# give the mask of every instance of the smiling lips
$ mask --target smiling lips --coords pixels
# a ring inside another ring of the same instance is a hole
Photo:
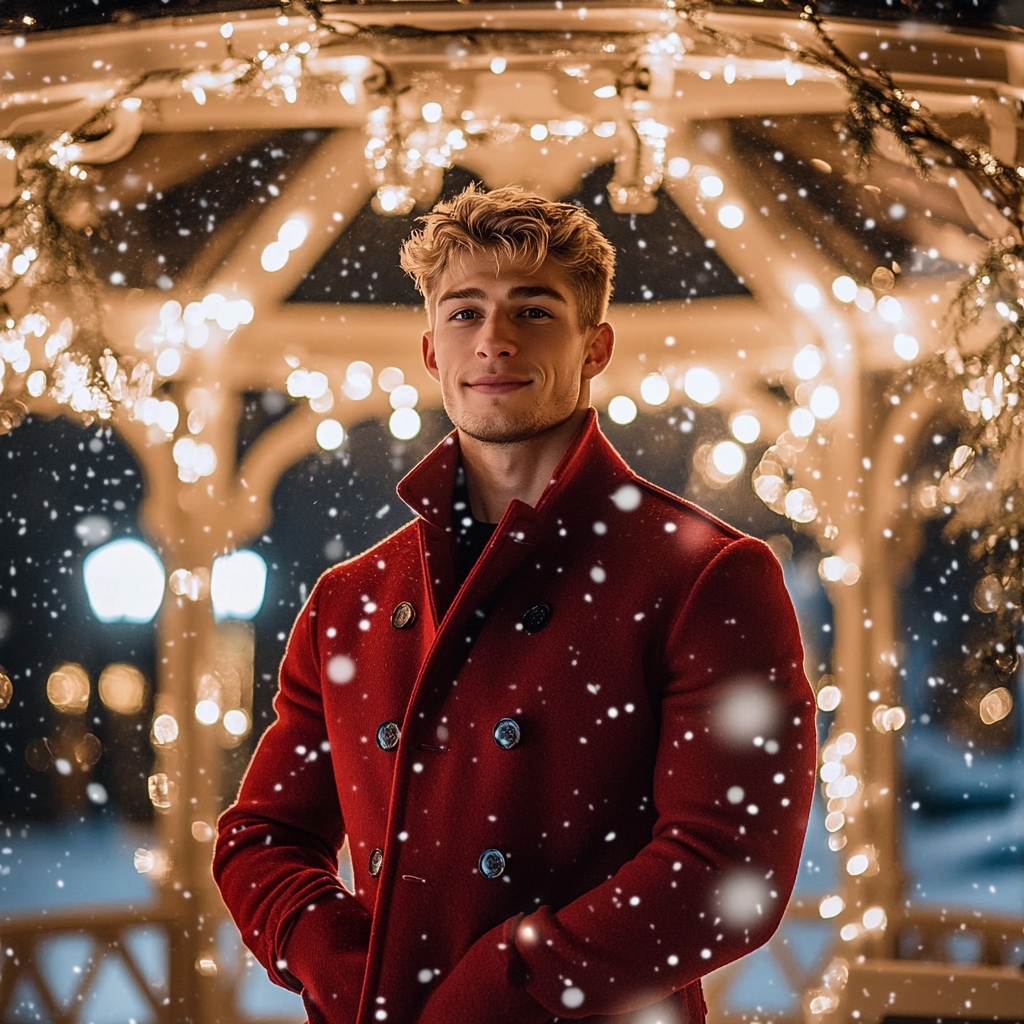
[[[507,375],[496,374],[498,375],[489,375],[470,382],[466,385],[478,393],[488,395],[505,395],[519,390],[530,384],[530,380]]]

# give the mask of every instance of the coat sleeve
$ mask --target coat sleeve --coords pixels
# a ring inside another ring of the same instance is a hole
[[[246,945],[277,984],[302,992],[311,1024],[346,1024],[355,1020],[364,975],[371,917],[339,881],[337,856],[344,837],[344,824],[338,800],[323,711],[316,625],[317,609],[323,586],[322,579],[297,619],[285,651],[274,705],[277,717],[261,739],[244,778],[237,801],[219,819],[213,867],[215,880]]]
[[[653,786],[657,819],[650,842],[608,880],[559,910],[546,906],[508,922],[479,938],[427,1001],[418,1024],[447,1024],[460,1018],[507,1024],[625,1013],[652,1004],[765,943],[778,926],[794,885],[813,793],[816,762],[813,697],[802,668],[803,656],[796,619],[778,563],[765,544],[745,536],[726,545],[703,571],[670,628],[662,661],[661,726]]]

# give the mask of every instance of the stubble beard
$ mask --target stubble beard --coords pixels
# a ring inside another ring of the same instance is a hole
[[[514,445],[537,437],[564,424],[575,412],[579,393],[570,385],[560,388],[545,404],[536,403],[522,410],[504,409],[501,397],[492,399],[490,411],[486,414],[470,414],[460,407],[448,386],[442,384],[442,398],[445,409],[453,423],[461,432],[479,442],[500,446]]]

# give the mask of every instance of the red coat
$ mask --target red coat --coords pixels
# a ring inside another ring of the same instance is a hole
[[[814,711],[796,622],[779,565],[767,547],[633,474],[603,436],[592,412],[535,508],[513,500],[464,586],[454,586],[451,497],[458,460],[457,436],[449,436],[400,483],[399,493],[419,517],[369,551],[324,573],[295,624],[282,664],[275,722],[261,739],[234,806],[220,818],[214,873],[245,942],[278,983],[303,991],[311,1024],[529,1024],[574,1017],[599,1024],[703,1021],[699,978],[766,942],[782,916],[795,879],[815,778]],[[353,861],[355,894],[346,893],[337,877],[337,854],[347,832]],[[654,1014],[635,1012],[661,1000]]]

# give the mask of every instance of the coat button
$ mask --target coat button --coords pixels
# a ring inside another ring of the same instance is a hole
[[[494,727],[493,734],[495,741],[500,748],[510,750],[519,744],[521,737],[520,727],[514,719],[508,718],[502,718]]]
[[[489,879],[494,879],[503,875],[505,868],[505,859],[502,853],[498,849],[486,849],[480,856],[479,861],[479,870],[482,875]]]
[[[529,633],[536,633],[543,629],[550,621],[552,614],[552,610],[550,606],[541,602],[527,610],[523,615],[521,621],[523,628]]]
[[[398,745],[401,734],[399,724],[393,721],[385,721],[379,725],[376,735],[376,741],[380,749],[387,751],[394,750]]]
[[[369,862],[368,866],[369,874],[373,877],[377,877],[381,871],[383,856],[383,851],[379,848],[374,848],[369,855]]]
[[[393,612],[391,620],[393,627],[400,630],[410,629],[415,622],[417,613],[415,608],[410,602],[404,601],[397,605]]]

